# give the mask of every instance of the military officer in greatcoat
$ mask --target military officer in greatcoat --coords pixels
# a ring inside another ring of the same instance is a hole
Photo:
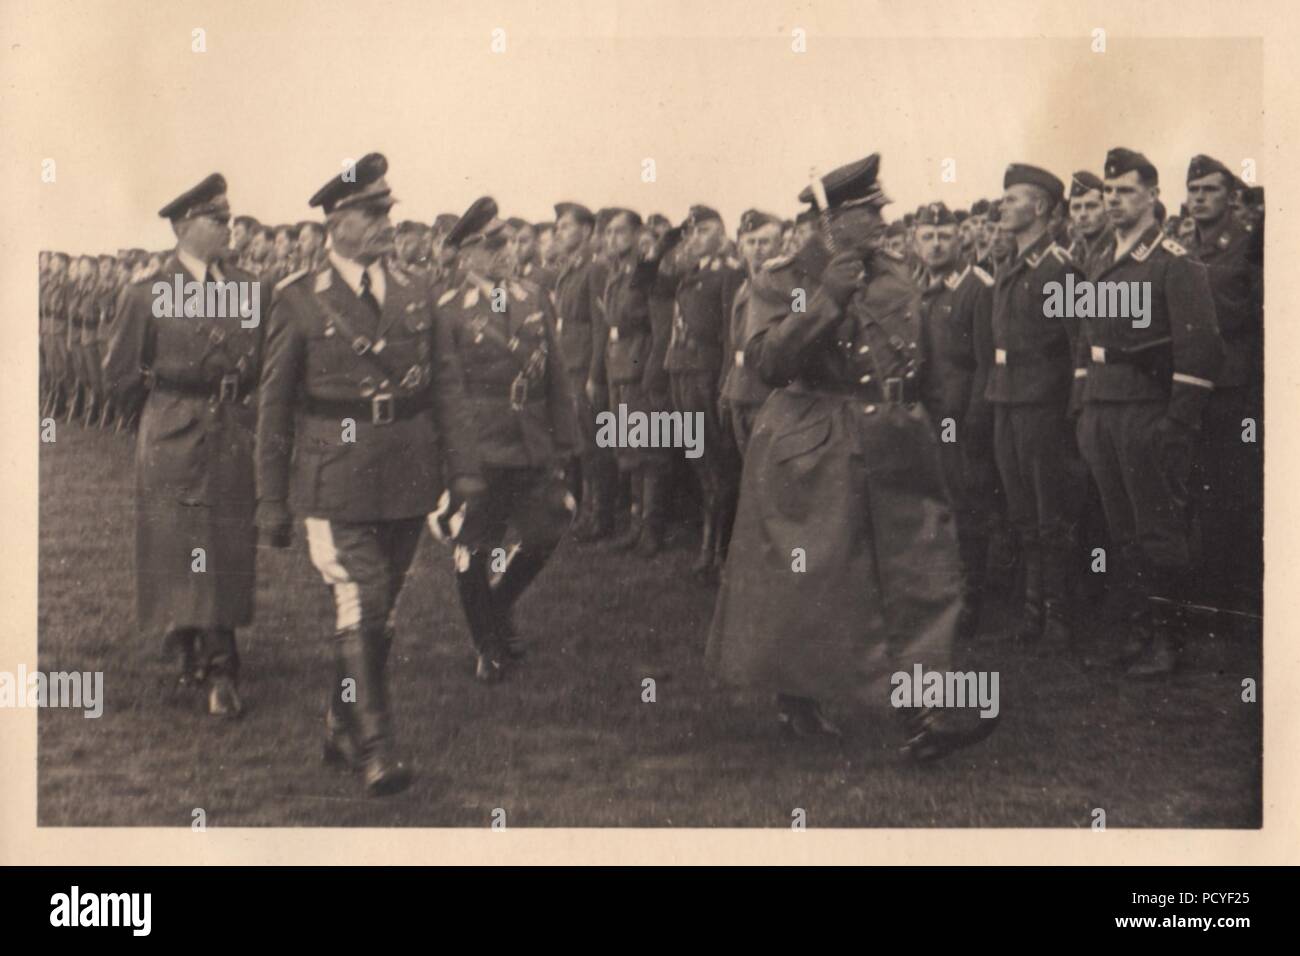
[[[453,539],[458,588],[476,651],[476,679],[492,684],[501,678],[512,650],[518,655],[511,612],[517,600],[545,566],[572,520],[577,504],[565,485],[565,469],[576,448],[574,408],[558,349],[550,298],[542,286],[510,274],[517,262],[496,218],[496,203],[488,196],[474,202],[445,239],[459,250],[460,284],[445,291],[437,301],[438,321],[452,336],[463,370],[470,421],[476,437],[486,490],[469,508]],[[519,540],[507,550],[505,538],[507,527],[514,528]],[[440,528],[437,516],[430,523],[436,535]]]
[[[1223,344],[1215,319],[1213,298],[1205,267],[1193,260],[1177,242],[1164,236],[1154,213],[1159,181],[1155,166],[1141,153],[1117,147],[1106,156],[1104,194],[1116,242],[1110,260],[1095,259],[1089,281],[1144,284],[1150,291],[1148,315],[1085,319],[1081,325],[1075,372],[1076,396],[1083,404],[1077,427],[1079,447],[1099,487],[1117,560],[1108,562],[1107,573],[1128,585],[1131,651],[1142,652],[1128,672],[1135,676],[1155,676],[1173,669],[1173,602],[1189,566],[1186,514],[1189,475],[1195,442],[1223,360]]]
[[[1053,283],[1065,284],[1068,274],[1081,275],[1067,251],[1053,240],[1048,223],[1064,192],[1064,184],[1049,171],[1023,164],[1013,164],[1006,170],[999,223],[1014,239],[1016,254],[995,276],[992,319],[994,359],[985,396],[994,406],[994,448],[1010,523],[1018,534],[1023,570],[1023,613],[1018,635],[1025,641],[1042,641],[1043,649],[1058,650],[1072,642],[1071,601],[1074,529],[1083,491],[1068,463],[1073,452],[1067,415],[1072,379],[1071,360],[1078,320],[1046,316],[1045,305]]]
[[[373,152],[327,182],[309,201],[323,210],[331,245],[325,266],[286,277],[275,292],[267,332],[257,427],[257,527],[271,545],[287,546],[293,515],[304,521],[311,560],[332,592],[335,607],[334,668],[326,713],[325,754],[328,761],[361,770],[368,793],[380,796],[405,789],[412,777],[408,766],[397,756],[391,725],[385,667],[395,635],[394,610],[423,527],[445,486],[462,499],[471,499],[482,488],[470,416],[450,327],[437,321],[427,287],[386,268],[383,261],[394,245],[389,210],[395,201],[385,179],[387,161]]]
[[[988,550],[997,479],[992,446],[992,411],[983,395],[993,357],[991,318],[993,277],[977,264],[962,264],[956,218],[942,202],[928,204],[918,213],[916,245],[925,269],[921,294],[921,328],[923,352],[922,400],[939,438],[940,466],[952,501],[963,574],[963,603],[956,633],[968,639],[976,630],[983,601]]]
[[[254,606],[255,558],[253,445],[256,413],[253,396],[260,367],[262,327],[249,325],[239,314],[224,317],[204,314],[206,306],[176,314],[175,308],[157,308],[160,296],[169,296],[174,282],[197,283],[206,292],[210,283],[251,282],[255,277],[221,261],[229,245],[230,210],[225,179],[216,172],[162,208],[158,215],[170,220],[178,245],[156,273],[131,282],[119,299],[102,365],[105,385],[123,408],[135,408],[144,392],[136,450],[136,606],[139,628],[147,635],[159,635],[180,660],[179,685],[206,690],[208,713],[223,717],[237,716],[243,709],[237,687],[240,662],[234,631],[252,621]]]
[[[1236,178],[1222,162],[1200,154],[1192,159],[1187,172],[1188,212],[1194,228],[1183,242],[1189,254],[1206,267],[1217,323],[1224,342],[1225,358],[1206,404],[1194,472],[1202,535],[1202,586],[1215,599],[1244,610],[1259,612],[1262,606],[1263,481],[1263,264],[1256,252],[1256,236],[1232,214],[1228,199]]]
[[[753,283],[762,323],[746,346],[746,363],[775,389],[757,416],[744,464],[739,509],[706,652],[710,665],[727,681],[778,692],[780,720],[798,734],[837,733],[820,708],[819,699],[853,694],[881,704],[889,700],[889,674],[915,665],[945,670],[960,606],[960,561],[935,438],[920,399],[919,295],[902,260],[880,249],[884,195],[877,180],[878,154],[830,173],[799,197],[824,209],[825,229],[793,259],[773,259]],[[933,709],[909,710],[907,751],[919,758],[937,757],[988,732],[993,721],[977,721],[978,730],[962,730]]]

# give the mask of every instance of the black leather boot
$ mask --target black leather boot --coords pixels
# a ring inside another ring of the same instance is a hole
[[[642,480],[642,514],[641,529],[635,547],[636,554],[643,558],[653,557],[661,549],[664,517],[663,504],[664,476],[657,473],[647,471]]]
[[[394,754],[384,664],[386,652],[383,626],[370,625],[345,629],[336,635],[336,670],[339,686],[348,677],[355,681],[355,704],[340,699],[340,707],[351,709],[351,725],[357,765],[363,772],[367,791],[372,797],[393,794],[409,786],[412,776],[406,764]]]
[[[466,550],[470,556],[462,568],[458,563],[456,579],[459,595],[476,654],[475,679],[484,683],[495,683],[505,675],[506,652],[494,595],[489,583],[489,564],[486,552]]]
[[[239,659],[233,629],[207,629],[200,633],[201,662],[200,667],[205,676],[208,692],[208,713],[213,716],[233,719],[239,717],[243,710],[242,701],[238,692]]]

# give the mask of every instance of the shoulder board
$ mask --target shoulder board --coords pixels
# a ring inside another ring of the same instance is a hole
[[[795,257],[792,255],[782,255],[769,259],[763,263],[762,268],[763,272],[776,272],[792,264]]]
[[[992,286],[996,283],[994,277],[978,265],[972,265],[972,272],[987,286]]]
[[[274,286],[274,291],[279,292],[309,273],[309,269],[304,268],[287,275]]]
[[[1187,252],[1185,248],[1171,238],[1166,238],[1161,243],[1162,248],[1174,255],[1179,256],[1185,256]]]
[[[316,278],[314,284],[314,291],[318,293],[323,292],[329,289],[331,285],[331,271],[328,267],[322,269],[316,274]]]
[[[438,307],[445,306],[455,299],[458,291],[457,287],[450,288],[441,295],[437,302]]]

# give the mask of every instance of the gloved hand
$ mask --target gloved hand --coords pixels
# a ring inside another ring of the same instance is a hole
[[[255,524],[258,531],[258,545],[280,549],[289,547],[292,536],[292,517],[285,503],[281,501],[264,500],[258,502],[255,517]]]
[[[843,252],[835,255],[826,267],[821,277],[822,290],[842,309],[861,285],[865,277],[865,268],[859,254],[852,252]]]

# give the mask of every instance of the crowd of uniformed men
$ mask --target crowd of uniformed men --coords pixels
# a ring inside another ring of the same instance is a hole
[[[749,209],[730,234],[717,210],[697,204],[681,224],[628,209],[557,203],[554,222],[503,219],[487,196],[461,214],[392,224],[386,159],[373,153],[310,198],[324,219],[272,227],[230,212],[224,179],[216,173],[160,210],[178,237],[174,251],[40,257],[41,416],[137,433],[137,611],[142,632],[161,635],[181,660],[180,687],[197,688],[211,714],[239,714],[237,628],[251,622],[256,543],[286,546],[296,517],[336,606],[336,672],[326,718],[326,757],[363,771],[370,793],[402,790],[411,774],[393,748],[383,668],[394,636],[393,609],[424,526],[452,547],[458,591],[476,652],[475,676],[492,683],[523,653],[511,610],[564,535],[651,557],[661,548],[668,517],[698,503],[702,531],[691,573],[720,587],[707,658],[722,678],[776,692],[780,720],[796,734],[836,733],[818,701],[860,689],[903,661],[942,667],[954,638],[975,636],[988,593],[1010,592],[1020,640],[1148,677],[1174,668],[1178,610],[1189,600],[1258,612],[1262,577],[1262,194],[1214,158],[1192,158],[1180,215],[1165,216],[1155,166],[1137,151],[1112,149],[1100,174],[1008,166],[1001,197],[956,210],[934,201],[886,224],[877,155],[835,170],[803,190],[795,218]],[[179,274],[198,282],[258,281],[272,287],[269,319],[254,327],[218,316],[156,316],[152,283]],[[689,463],[671,447],[601,448],[596,414],[617,408],[702,414],[705,452]],[[1065,280],[1151,283],[1150,322],[1048,316],[1047,287]],[[976,738],[925,713],[906,729],[913,754],[932,757]],[[1081,604],[1104,597],[1120,641],[1077,647]]]

